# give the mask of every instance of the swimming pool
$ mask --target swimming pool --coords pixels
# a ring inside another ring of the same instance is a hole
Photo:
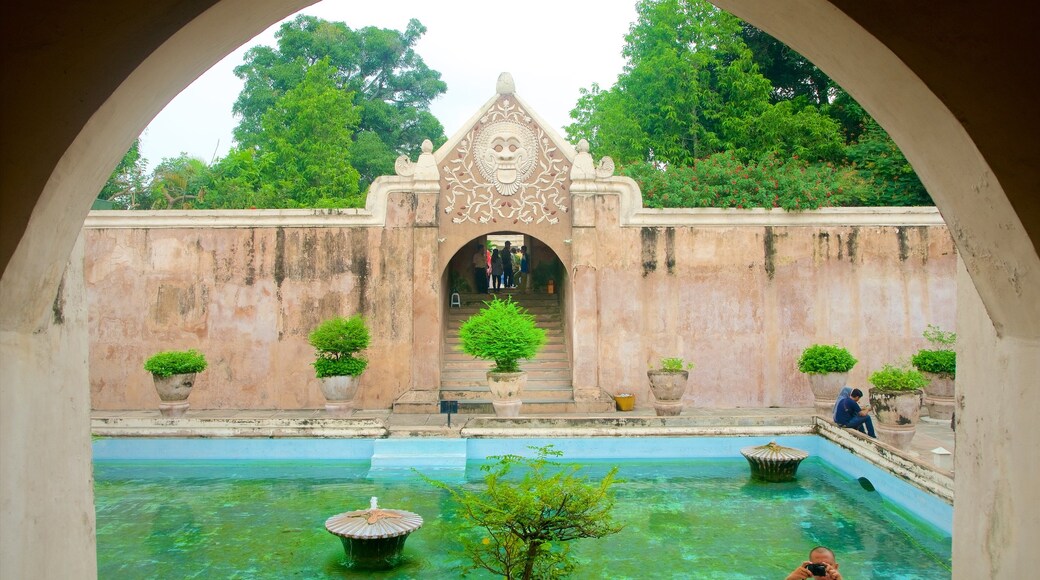
[[[591,477],[600,476],[614,465],[620,465],[616,519],[626,527],[620,534],[599,540],[580,540],[572,547],[580,562],[578,578],[782,578],[817,544],[834,546],[843,570],[851,578],[937,578],[950,577],[952,508],[814,435],[775,438],[779,443],[807,450],[813,455],[801,465],[796,483],[764,484],[751,481],[739,448],[772,440],[758,437],[719,438],[366,440],[301,439],[104,439],[94,442],[99,578],[204,577],[237,578],[455,578],[459,557],[454,551],[460,530],[448,495],[418,480],[406,465],[410,464],[439,480],[480,487],[479,461],[489,455],[528,451],[527,446],[551,443],[564,452],[564,461],[582,463]],[[324,520],[333,514],[366,507],[370,496],[379,496],[381,506],[415,511],[425,518],[425,526],[408,539],[403,565],[388,572],[354,572],[346,568],[341,543],[323,529]],[[867,492],[856,479],[867,476],[878,491]]]

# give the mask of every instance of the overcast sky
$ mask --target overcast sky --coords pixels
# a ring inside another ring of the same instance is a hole
[[[516,84],[516,93],[561,134],[582,89],[597,81],[603,88],[613,85],[624,64],[621,51],[628,28],[635,19],[635,0],[526,0],[518,2],[490,2],[478,0],[435,2],[412,0],[325,0],[300,12],[333,21],[344,21],[352,30],[366,26],[404,30],[410,17],[419,19],[428,29],[415,48],[430,68],[440,72],[449,90],[433,102],[430,109],[443,125],[450,138],[494,93],[499,72],[511,72]],[[225,155],[232,143],[232,131],[237,122],[230,111],[243,85],[233,73],[248,48],[260,44],[274,46],[279,22],[222,60],[174,99],[151,123],[142,136],[141,149],[150,169],[163,159],[185,153],[209,161]]]

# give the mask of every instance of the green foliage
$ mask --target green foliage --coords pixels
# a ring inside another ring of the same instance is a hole
[[[941,328],[931,324],[928,324],[926,329],[923,333],[923,337],[934,346],[941,347],[949,347],[955,344],[957,338],[956,333],[949,331],[943,331]]]
[[[867,117],[862,120],[863,129],[857,141],[849,145],[847,152],[848,158],[872,184],[868,195],[858,199],[856,205],[871,206],[923,206],[935,205],[920,180],[899,148],[884,130],[872,119]]]
[[[461,518],[476,529],[460,535],[464,553],[471,562],[463,567],[463,574],[480,568],[507,579],[560,578],[573,571],[576,566],[569,553],[568,541],[584,538],[600,538],[620,532],[621,526],[613,523],[612,514],[615,501],[610,489],[616,480],[616,467],[597,483],[579,474],[580,466],[554,462],[549,458],[563,455],[550,446],[530,448],[536,452],[534,459],[511,455],[490,457],[494,462],[483,465],[485,489],[479,493],[456,488],[422,475],[428,483],[449,492],[458,504]]]
[[[301,16],[282,25],[276,35],[278,47],[260,46],[247,51],[244,63],[235,69],[235,74],[244,80],[244,87],[232,110],[242,118],[234,136],[242,148],[252,148],[264,140],[264,115],[287,93],[303,81],[310,67],[322,61],[332,68],[337,90],[350,99],[359,114],[359,120],[351,128],[352,138],[358,146],[351,158],[352,165],[359,173],[360,190],[364,190],[376,176],[392,173],[394,159],[401,153],[414,157],[419,154],[422,141],[428,137],[436,146],[446,141],[441,124],[429,112],[429,103],[447,89],[439,73],[429,68],[413,48],[427,30],[418,20],[411,19],[404,31],[367,27],[354,30],[342,22],[331,22],[312,16]]]
[[[858,361],[851,354],[847,349],[834,345],[826,345],[814,344],[804,350],[798,362],[798,367],[801,372],[809,374],[823,374],[833,372],[841,373],[850,371]]]
[[[355,315],[349,318],[337,317],[324,321],[309,334],[308,341],[316,351],[316,359],[313,365],[318,378],[333,376],[357,376],[367,368],[367,360],[353,354],[368,347],[370,340],[369,331],[361,315]]]
[[[495,362],[494,372],[519,372],[518,360],[533,358],[545,343],[546,335],[544,330],[536,326],[534,316],[530,314],[521,306],[510,299],[503,301],[496,297],[493,301],[485,302],[485,307],[462,323],[459,330],[460,342],[460,350],[474,357]]]
[[[368,361],[364,358],[349,356],[344,356],[336,359],[328,358],[319,355],[312,364],[315,369],[316,378],[323,378],[337,376],[356,376],[361,374],[367,367]]]
[[[144,369],[156,376],[164,378],[177,374],[187,374],[201,372],[207,368],[207,362],[203,354],[192,349],[185,351],[166,351],[158,353],[147,359],[144,364]]]
[[[951,350],[930,350],[922,349],[912,357],[911,361],[914,367],[921,371],[952,377],[956,377],[956,353]]]
[[[359,120],[359,113],[351,103],[352,95],[337,89],[336,71],[323,59],[308,68],[302,80],[283,94],[261,117],[262,132],[255,137],[256,161],[263,183],[277,186],[285,201],[283,207],[316,207],[322,201],[326,207],[346,207],[363,205],[358,186],[359,174],[351,164],[352,133]]]
[[[147,200],[142,205],[148,209],[190,209],[204,203],[207,193],[212,190],[213,181],[209,166],[203,160],[183,154],[177,157],[164,159],[154,169],[149,183]]]
[[[945,331],[935,325],[929,324],[923,333],[924,337],[935,349],[922,349],[912,357],[911,363],[919,370],[949,377],[956,377],[956,354],[951,348],[956,342],[957,337],[955,333],[950,331]]]
[[[761,161],[744,163],[734,153],[724,152],[697,161],[691,166],[669,166],[663,169],[651,163],[638,163],[624,167],[620,173],[630,177],[639,183],[646,207],[664,208],[671,207],[724,207],[742,209],[757,207],[773,208],[778,207],[788,210],[801,210],[844,205],[846,201],[866,194],[869,185],[851,168],[829,164],[810,164],[801,159],[780,160],[770,156]]]
[[[137,209],[146,196],[144,172],[147,161],[140,155],[140,138],[134,140],[127,152],[117,165],[105,185],[99,193],[97,199],[111,202],[117,207],[124,209]]]
[[[924,388],[929,382],[919,371],[911,369],[901,368],[890,365],[885,365],[882,369],[871,374],[868,380],[875,387],[880,390],[889,391],[911,391]]]
[[[647,207],[702,207],[812,209],[831,206],[927,205],[932,203],[914,172],[891,139],[864,110],[821,71],[784,44],[702,0],[641,0],[623,52],[627,62],[615,85],[607,90],[595,84],[581,91],[565,133],[572,142],[585,138],[596,155],[611,156],[625,174],[640,182]]]
[[[671,372],[680,372],[684,370],[689,370],[693,368],[695,364],[685,362],[683,358],[677,357],[668,357],[666,358],[662,358],[660,362],[660,370]]]

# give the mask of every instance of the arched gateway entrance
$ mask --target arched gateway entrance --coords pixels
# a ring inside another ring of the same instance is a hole
[[[395,400],[394,409],[400,412],[435,412],[443,390],[447,396],[484,402],[486,397],[467,389],[477,389],[479,367],[460,369],[449,334],[458,327],[457,313],[450,312],[449,294],[460,286],[452,280],[468,280],[468,303],[479,302],[477,283],[472,276],[474,246],[485,242],[488,235],[507,232],[531,241],[532,264],[560,262],[562,272],[570,272],[575,223],[575,192],[588,192],[597,175],[587,148],[579,152],[559,137],[515,92],[514,79],[504,72],[496,83],[496,94],[473,116],[472,120],[434,153],[429,142],[416,162],[401,157],[396,166],[399,176],[411,179],[417,202],[416,228],[436,229],[436,263],[443,267],[436,299],[444,306],[440,313],[437,341],[430,329],[416,329],[413,353],[423,349],[419,341],[426,341],[427,354],[443,362],[432,380],[425,381]],[[570,380],[573,334],[582,330],[574,321],[570,285],[560,278],[550,304],[543,299],[538,308],[556,308],[561,321],[561,345],[565,365],[552,371],[552,398],[562,405],[545,405],[547,411],[600,411],[613,409],[613,399],[595,385]],[[601,168],[599,176],[608,179],[613,171]],[[439,346],[440,352],[434,354],[432,344]],[[546,293],[544,287],[531,292]]]
[[[160,109],[204,70],[271,23],[308,4],[309,0],[208,0],[197,2],[107,0],[79,5],[56,2],[12,4],[4,17],[4,79],[19,90],[5,92],[2,182],[0,316],[2,372],[0,503],[0,576],[86,579],[96,575],[90,469],[85,313],[81,305],[69,304],[60,318],[53,315],[57,288],[90,202],[126,148]],[[1040,261],[1037,238],[1035,139],[1036,115],[1027,115],[1032,77],[1014,73],[1035,63],[1025,3],[961,3],[939,12],[906,2],[859,3],[848,0],[802,0],[776,4],[745,0],[713,0],[799,50],[849,90],[893,136],[922,177],[952,228],[966,267],[961,269],[958,326],[964,354],[958,378],[965,386],[958,401],[957,490],[959,509],[955,512],[954,577],[1029,576],[1037,567],[1038,552],[1026,548],[1038,543],[1036,462],[1015,460],[1032,455],[1040,439],[1034,424],[1040,401],[1028,395],[1040,368]]]

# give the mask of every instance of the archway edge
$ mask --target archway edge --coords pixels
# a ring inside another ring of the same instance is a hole
[[[61,156],[44,184],[4,180],[3,197],[34,195],[34,186],[42,186],[27,224],[4,267],[0,285],[0,330],[22,332],[42,328],[70,253],[95,196],[131,143],[169,102],[209,68],[269,26],[317,0],[211,0],[208,7],[145,56],[118,51],[125,46],[114,46],[115,58],[142,60],[90,117]],[[135,4],[130,2],[122,23],[111,23],[130,36],[158,33],[166,24],[147,21],[148,15],[133,17]],[[77,23],[68,23],[74,29],[56,32],[56,37],[69,44],[52,50],[76,54],[79,42],[97,41],[94,29],[76,30]],[[199,2],[166,7],[166,20],[173,21],[198,9]],[[77,78],[52,88],[74,95],[92,90],[75,82],[90,83],[90,79]],[[110,59],[100,57],[89,66],[110,67]],[[6,241],[12,233],[6,232],[3,252],[11,251]],[[11,143],[31,136],[14,134]],[[64,60],[65,54],[54,54],[51,60]],[[119,31],[109,31],[112,36],[120,36]],[[12,13],[11,20],[22,20]]]
[[[553,241],[539,236],[533,233],[519,229],[491,228],[484,232],[473,235],[466,240],[456,240],[448,246],[456,248],[443,253],[440,260],[443,272],[447,270],[450,266],[449,262],[453,256],[471,246],[476,239],[497,234],[517,234],[531,237],[548,247],[560,261],[566,271],[570,272],[571,262],[571,253],[563,248]],[[472,250],[468,256],[472,257]]]
[[[961,122],[907,65],[879,40],[827,0],[796,0],[780,3],[751,0],[710,0],[712,3],[771,34],[805,56],[849,92],[892,136],[925,184],[950,229],[960,254],[998,335],[1035,340],[1040,335],[1040,257],[996,176]]]

